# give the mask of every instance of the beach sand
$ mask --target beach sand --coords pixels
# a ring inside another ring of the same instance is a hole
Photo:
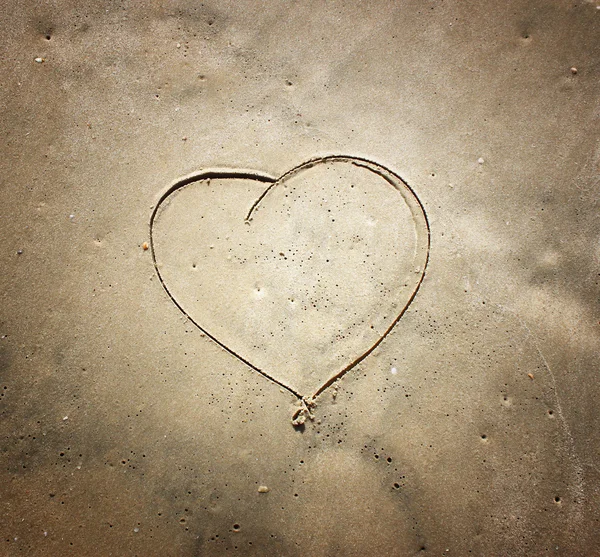
[[[600,555],[599,269],[599,105],[600,5],[589,1],[214,2],[3,2],[0,67],[2,132],[0,234],[0,556],[383,556],[446,555],[451,556]]]

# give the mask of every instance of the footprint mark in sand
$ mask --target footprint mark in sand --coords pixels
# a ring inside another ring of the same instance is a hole
[[[174,304],[206,335],[244,363],[297,396],[301,403],[293,421],[300,426],[310,414],[316,397],[365,358],[380,344],[412,302],[423,280],[429,255],[430,230],[424,209],[414,191],[397,175],[377,163],[351,156],[327,156],[305,162],[276,179],[260,172],[229,170],[205,170],[177,181],[164,192],[152,212],[150,223],[151,253],[159,279]]]

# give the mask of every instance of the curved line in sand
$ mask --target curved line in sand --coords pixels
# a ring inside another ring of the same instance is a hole
[[[253,204],[244,221],[250,223],[253,215],[269,192],[284,180],[301,171],[320,163],[335,162],[347,162],[374,172],[384,179],[402,195],[410,210],[416,225],[417,238],[416,253],[419,275],[408,300],[388,328],[372,346],[320,386],[308,399],[314,399],[372,353],[381,343],[391,331],[401,318],[414,299],[425,277],[430,251],[431,232],[426,212],[415,192],[400,176],[379,164],[364,158],[340,155],[329,155],[311,159],[295,167],[276,179],[265,173],[246,170],[216,169],[203,170],[189,175],[174,182],[162,194],[152,211],[149,224],[151,252],[154,267],[161,284],[169,297],[179,310],[202,332],[226,351],[240,360],[252,369],[291,393],[301,400],[305,397],[297,391],[258,367],[220,341],[206,330],[189,315],[169,290],[160,272],[156,257],[153,234],[156,217],[163,202],[174,192],[194,182],[212,179],[248,179],[268,184],[265,190]]]

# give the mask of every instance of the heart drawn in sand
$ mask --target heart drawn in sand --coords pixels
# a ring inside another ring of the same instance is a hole
[[[392,329],[412,301],[424,277],[429,251],[429,228],[426,215],[415,193],[401,178],[380,165],[361,158],[346,156],[330,156],[307,161],[276,179],[258,172],[227,170],[204,171],[177,181],[162,195],[151,216],[150,229],[152,254],[157,274],[174,304],[204,333],[250,367],[308,402],[366,357]]]

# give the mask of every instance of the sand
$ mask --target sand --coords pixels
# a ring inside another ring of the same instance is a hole
[[[426,214],[416,195],[400,178],[380,166],[361,159],[334,156],[310,161],[273,180],[259,174],[237,174],[233,171],[206,172],[183,179],[170,187],[155,208],[151,220],[152,255],[158,277],[176,306],[204,333],[252,368],[301,398],[313,399],[360,362],[378,346],[408,308],[424,278],[428,258],[430,235]]]
[[[5,4],[2,13],[2,132],[0,231],[0,554],[37,556],[386,555],[600,555],[599,327],[598,99],[600,12],[595,2],[227,2],[109,3],[58,2]]]

